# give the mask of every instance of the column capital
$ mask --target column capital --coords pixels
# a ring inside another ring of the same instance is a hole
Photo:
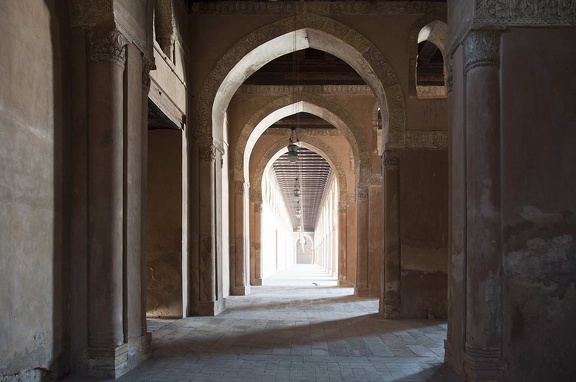
[[[209,161],[214,162],[216,161],[216,153],[217,149],[215,145],[211,144],[213,145],[200,146],[199,148],[200,160],[205,162]]]
[[[362,199],[364,200],[368,199],[368,186],[364,185],[359,185],[357,188],[357,193],[358,199]]]
[[[149,57],[145,54],[142,54],[142,84],[145,95],[149,93],[151,82],[150,75],[150,71],[156,69],[154,57]]]
[[[109,62],[124,67],[126,59],[125,47],[128,42],[122,33],[117,28],[113,28],[104,32],[98,31],[93,29],[88,31],[88,60],[93,63],[102,62]]]
[[[400,152],[397,150],[385,150],[382,156],[382,159],[384,167],[398,167],[400,163]]]
[[[468,33],[463,42],[464,46],[465,60],[465,72],[468,72],[476,67],[483,66],[499,66],[500,60],[500,39],[502,32],[501,30],[488,29],[490,30],[472,30]]]

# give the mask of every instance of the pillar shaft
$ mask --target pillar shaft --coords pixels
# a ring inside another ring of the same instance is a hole
[[[199,297],[200,309],[199,314],[203,315],[208,313],[210,306],[213,306],[217,299],[216,268],[216,187],[215,179],[216,151],[214,146],[200,147],[200,158],[199,167],[200,207],[198,212],[200,217],[199,236]]]
[[[501,249],[500,164],[499,55],[500,31],[471,31],[464,41],[466,81],[466,111],[467,139],[466,143],[467,203],[467,259],[466,318],[465,369],[470,380],[497,380],[501,378],[502,326],[502,290]]]
[[[149,72],[155,66],[151,59],[143,55],[142,66],[142,84],[141,103],[142,123],[141,127],[142,135],[141,170],[141,226],[141,247],[142,255],[140,259],[141,287],[141,335],[147,335],[146,311],[147,291],[147,285],[146,281],[147,271],[146,259],[147,249],[147,214],[148,164],[148,96],[150,88],[150,79]]]
[[[342,287],[347,287],[351,286],[347,276],[348,275],[347,252],[347,206],[342,204],[339,208],[338,219],[338,268],[339,266],[338,275],[338,285]]]
[[[248,211],[249,203],[249,184],[243,181],[236,181],[234,185],[234,206],[233,225],[234,229],[232,237],[234,241],[233,249],[232,268],[233,272],[231,275],[231,294],[236,295],[245,295],[249,293],[249,285],[247,275],[246,263],[249,257],[247,250],[249,246]]]
[[[383,273],[383,304],[380,308],[381,313],[388,319],[396,319],[401,317],[400,293],[401,273],[400,239],[399,200],[400,195],[399,188],[399,165],[400,161],[398,151],[385,151],[383,157],[383,182],[384,188],[383,192],[384,222],[384,262]]]
[[[257,286],[262,285],[261,266],[261,227],[262,205],[262,201],[250,203],[253,211],[252,218],[253,225],[251,230],[252,234],[250,257],[251,272],[250,273],[250,284]]]
[[[144,150],[143,144],[142,97],[142,54],[134,45],[128,45],[127,49],[126,76],[127,97],[126,102],[125,148],[126,164],[125,205],[126,221],[126,248],[127,310],[126,314],[127,322],[127,332],[128,338],[139,338],[142,334],[142,306],[147,301],[142,299],[142,277],[141,260],[143,256],[142,247],[142,194],[144,187],[142,180],[142,154]]]
[[[124,342],[123,321],[123,149],[123,110],[124,106],[123,91],[123,75],[125,60],[124,39],[118,31],[112,30],[105,33],[90,35],[88,73],[88,97],[89,207],[89,326],[89,346],[95,348],[114,348]]]
[[[368,253],[369,227],[368,228],[369,212],[369,197],[368,186],[360,186],[357,191],[357,246],[358,250],[357,255],[357,266],[356,295],[361,296],[369,296],[368,271],[369,264]]]

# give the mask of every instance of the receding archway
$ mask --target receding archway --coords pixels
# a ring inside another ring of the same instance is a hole
[[[250,238],[245,237],[246,241],[250,240],[250,255],[248,260],[251,269],[250,280],[252,285],[261,285],[262,280],[260,266],[260,232],[259,227],[260,223],[259,208],[263,200],[260,187],[255,187],[250,197],[249,221],[254,230],[250,232]],[[325,142],[315,137],[305,137],[301,142],[302,146],[318,153],[329,163],[336,176],[340,198],[339,205],[345,208],[354,196],[350,196],[346,189],[347,181],[344,168],[336,153]],[[264,172],[278,157],[287,151],[285,136],[281,138],[262,155],[255,168],[250,174],[250,184],[261,185]],[[354,282],[355,274],[351,276],[347,270],[349,263],[354,263],[356,259],[356,253],[348,253],[344,236],[339,244],[338,258],[340,266],[337,272],[340,284],[347,286]],[[346,231],[346,212],[339,208],[340,214],[339,218],[341,231]]]

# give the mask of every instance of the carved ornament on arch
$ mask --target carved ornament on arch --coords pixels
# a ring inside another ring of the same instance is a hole
[[[332,19],[313,14],[302,14],[286,18],[260,28],[242,38],[230,49],[225,53],[205,79],[198,98],[197,110],[198,136],[212,137],[212,108],[217,93],[226,76],[244,56],[259,46],[279,36],[301,29],[313,29],[330,35],[349,45],[365,58],[365,64],[367,72],[373,72],[382,84],[385,98],[382,102],[387,102],[389,113],[390,144],[397,146],[403,146],[403,133],[406,123],[406,110],[402,90],[397,76],[384,56],[371,42],[354,30]]]
[[[502,32],[501,30],[493,30],[471,30],[465,38],[464,43],[465,69],[466,73],[475,68],[481,66],[499,66],[500,60],[500,40]]]

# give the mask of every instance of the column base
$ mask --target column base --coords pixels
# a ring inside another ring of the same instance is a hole
[[[383,306],[384,306],[384,310],[383,315],[386,319],[401,319],[402,317],[400,305],[400,301],[389,301],[385,300]]]
[[[223,297],[221,300],[215,301],[203,302],[199,302],[199,309],[198,316],[215,316],[221,313],[225,310],[225,300]]]
[[[137,366],[151,354],[151,333],[147,333],[139,337],[131,338],[128,343],[125,343],[114,348],[94,347],[87,348],[87,357],[85,374],[89,376],[112,379],[116,379]]]
[[[501,357],[501,349],[492,348],[486,349],[473,349],[467,346],[466,347],[466,352],[464,355],[464,371],[468,382],[469,381],[501,381],[503,377],[503,370],[504,366]]]
[[[262,280],[261,278],[257,278],[257,279],[252,280],[251,285],[254,286],[262,286]]]
[[[346,287],[351,288],[349,287],[354,287],[354,283],[351,282],[347,280],[339,280],[338,283],[338,287]]]
[[[86,374],[90,376],[115,379],[123,375],[129,370],[128,365],[128,351],[129,345],[126,343],[113,348],[101,347],[91,347],[87,349],[87,367]]]
[[[379,297],[380,293],[379,292],[369,288],[363,287],[355,287],[355,291],[354,292],[356,296],[361,297]]]
[[[231,289],[231,295],[238,296],[245,296],[249,294],[250,294],[250,286],[248,285],[246,286],[232,286]]]

